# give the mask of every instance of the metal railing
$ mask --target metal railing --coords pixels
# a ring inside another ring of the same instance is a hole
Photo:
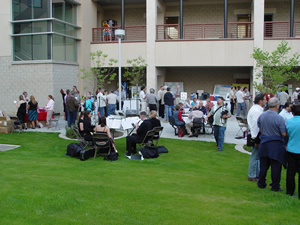
[[[246,39],[253,38],[253,22],[231,22],[229,23],[228,24],[228,38],[237,38]]]
[[[214,39],[223,38],[224,36],[224,29],[223,23],[204,23],[200,24],[184,24],[184,39]]]
[[[175,40],[179,39],[179,25],[177,24],[166,24],[164,25],[157,25],[157,30],[156,35],[157,35],[156,39],[159,40]]]
[[[224,38],[224,23],[201,23],[199,24],[184,24],[184,40],[203,39],[220,39]],[[228,38],[239,38],[243,39],[248,38],[253,38],[253,22],[238,22],[234,23],[228,23]],[[179,24],[167,24],[163,25],[157,25],[157,40],[175,40],[179,39]]]
[[[288,21],[266,21],[268,22],[264,22],[264,37],[267,38],[282,38],[289,37],[290,35],[290,22]]]
[[[92,29],[93,35],[93,42],[116,42],[118,41],[115,35],[115,30],[118,29],[122,29],[119,27],[102,27],[98,28],[94,28]],[[125,29],[125,34],[124,41],[146,41],[146,25],[141,25],[139,26],[126,26]]]

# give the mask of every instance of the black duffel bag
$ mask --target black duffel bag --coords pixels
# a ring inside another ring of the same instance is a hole
[[[111,152],[111,153],[104,156],[104,160],[113,161],[119,160],[118,159],[118,153],[116,152]]]
[[[155,158],[159,157],[158,150],[159,149],[155,146],[145,146],[145,147],[140,149],[140,151],[143,157],[146,158]]]
[[[80,156],[80,152],[85,149],[78,143],[72,143],[67,146],[67,151],[66,155],[70,156],[71,157],[78,157]]]

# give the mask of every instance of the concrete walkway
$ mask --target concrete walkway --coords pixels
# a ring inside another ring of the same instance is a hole
[[[235,116],[232,116],[232,117],[228,119],[227,126],[225,134],[225,143],[236,144],[236,145],[235,149],[243,153],[250,154],[251,154],[243,149],[243,145],[247,144],[244,138],[240,139],[236,139],[236,134],[241,135],[243,134],[240,132],[238,133],[239,127]],[[175,137],[174,130],[170,124],[168,123],[164,123],[162,118],[161,120],[161,124],[164,128],[162,135],[163,138],[178,139],[185,140],[204,141],[211,142],[215,142],[213,135],[209,134],[199,134],[198,137],[193,137],[191,138],[186,135],[185,136],[180,138],[176,135]],[[51,132],[60,133],[59,137],[71,140],[65,136],[65,131],[66,121],[63,120],[62,116],[59,121],[59,128],[61,129],[56,129],[52,128],[48,129],[47,127],[33,129],[29,128],[25,131],[24,129],[24,132]],[[126,136],[127,132],[123,132],[123,136],[122,137]]]

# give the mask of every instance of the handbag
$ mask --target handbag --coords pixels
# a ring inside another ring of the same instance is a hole
[[[214,120],[214,116],[217,111],[221,108],[223,107],[221,106],[213,113],[215,114],[213,114],[209,117],[208,118],[209,123],[212,124],[213,124]]]
[[[116,152],[111,152],[111,153],[104,156],[104,160],[113,161],[119,160],[118,159],[118,153]]]
[[[159,157],[158,151],[158,147],[154,146],[145,146],[145,147],[140,149],[140,152],[144,158],[155,158]]]
[[[177,126],[179,127],[178,130],[178,137],[183,137],[184,135],[184,128],[181,126]]]
[[[255,139],[252,139],[251,135],[249,132],[247,135],[247,146],[249,147],[253,147],[255,144]]]

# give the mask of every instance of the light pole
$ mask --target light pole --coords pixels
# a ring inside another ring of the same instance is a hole
[[[121,58],[122,60],[121,53],[121,41],[122,39],[125,35],[125,30],[120,29],[116,29],[118,30],[115,30],[115,35],[118,39],[119,53],[119,60],[118,58],[119,64],[119,111],[121,111],[121,96],[122,92],[121,85]]]

